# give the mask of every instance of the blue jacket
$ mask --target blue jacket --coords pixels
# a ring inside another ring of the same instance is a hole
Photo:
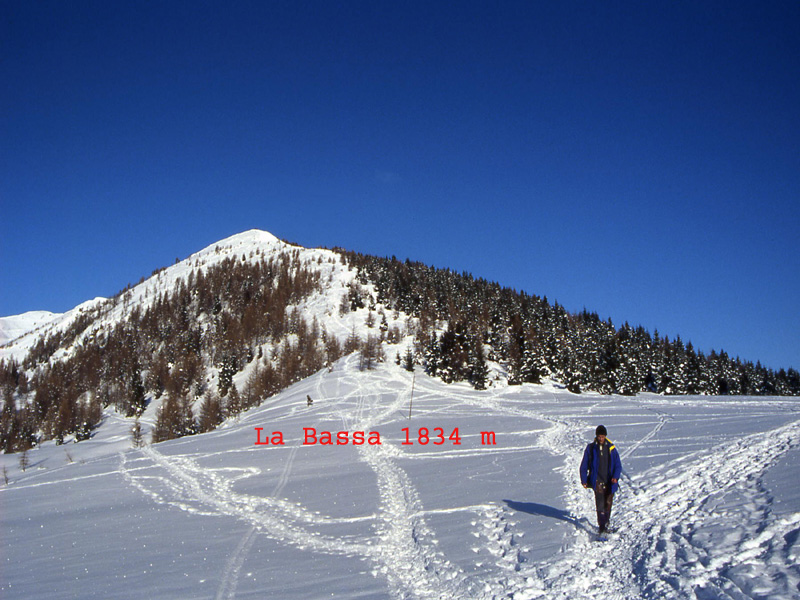
[[[581,483],[585,485],[587,484],[594,490],[597,480],[597,474],[599,459],[598,444],[596,440],[587,445],[580,467],[580,473]],[[608,470],[609,469],[609,479],[619,480],[622,469],[619,454],[611,440],[606,439],[610,450]],[[618,483],[612,483],[612,494],[616,493],[618,489]]]

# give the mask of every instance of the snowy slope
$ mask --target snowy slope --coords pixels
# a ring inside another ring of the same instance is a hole
[[[155,303],[160,294],[169,294],[175,291],[182,281],[186,282],[192,272],[205,272],[228,259],[255,261],[277,257],[283,253],[293,253],[308,269],[320,272],[323,289],[309,296],[297,307],[309,323],[315,320],[342,343],[355,330],[363,339],[370,333],[375,336],[376,330],[368,330],[365,324],[368,309],[359,309],[342,316],[338,312],[341,300],[357,273],[345,265],[339,254],[329,250],[304,248],[285,243],[266,231],[250,230],[219,241],[173,265],[156,271],[152,276],[111,299],[99,298],[85,302],[66,313],[54,315],[0,348],[0,359],[13,359],[21,363],[39,341],[60,332],[64,333],[80,319],[88,324],[70,345],[56,351],[50,362],[67,358],[76,348],[87,342],[92,343],[119,323],[125,321],[134,308],[145,311]],[[163,398],[158,400],[152,398],[142,420],[146,423],[153,423]],[[240,390],[257,364],[253,364],[235,377],[235,381]],[[406,315],[392,313],[390,325],[405,329]],[[8,318],[10,324],[20,323],[26,326],[32,321],[21,316]],[[207,377],[213,386],[218,369],[208,365]],[[372,286],[363,286],[365,293],[373,293]],[[198,399],[195,405],[196,412],[203,400]],[[271,348],[265,343],[264,351],[267,355]]]
[[[0,317],[0,347],[23,335],[34,330],[59,316],[58,314],[47,311],[30,311],[19,315],[4,317]]]
[[[344,288],[356,275],[341,264],[341,257],[333,251],[319,249],[308,249],[291,245],[264,231],[250,230],[219,241],[173,265],[158,271],[152,276],[113,299],[98,298],[88,301],[61,315],[55,315],[0,349],[0,359],[11,358],[22,361],[30,349],[41,337],[50,335],[57,331],[66,331],[76,319],[88,311],[94,311],[98,316],[76,342],[77,344],[124,319],[133,306],[144,311],[155,302],[159,293],[168,293],[175,290],[181,280],[186,281],[193,270],[203,272],[232,257],[247,260],[256,260],[259,252],[266,256],[276,256],[282,252],[298,252],[300,259],[324,272],[329,284],[326,292],[315,297],[315,306],[320,318],[325,318],[337,308]],[[342,325],[336,333],[345,338],[351,323],[332,318],[333,323]],[[23,322],[20,317],[8,317],[12,323]],[[62,358],[68,351],[57,353],[56,358]],[[309,320],[314,316],[308,313]]]
[[[551,386],[496,386],[481,392],[406,372],[390,361],[373,371],[361,372],[353,355],[289,389],[212,433],[131,450],[126,421],[110,413],[93,440],[57,447],[51,442],[30,452],[30,467],[21,473],[16,455],[0,455],[9,483],[0,487],[0,594],[4,598],[472,598],[800,598],[800,500],[796,484],[800,469],[800,406],[793,399],[693,398],[576,396]],[[591,494],[579,486],[576,465],[598,422],[604,423],[622,455],[624,474],[611,522],[619,529],[605,544],[594,541]],[[304,445],[303,427],[324,431],[378,431],[382,445]],[[282,431],[284,445],[256,445],[258,426],[265,437]],[[482,444],[481,432],[495,432],[496,445]],[[420,444],[419,429],[428,428],[429,443]],[[448,438],[456,427],[461,438],[458,446]]]

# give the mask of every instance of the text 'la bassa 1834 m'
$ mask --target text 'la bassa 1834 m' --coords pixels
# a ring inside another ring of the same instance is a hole
[[[329,445],[333,446],[352,445],[382,445],[381,436],[378,431],[319,431],[313,427],[302,427],[303,438],[302,445]],[[462,438],[457,427],[448,432],[439,427],[432,428],[420,427],[415,432],[408,428],[402,428],[403,435],[401,445],[461,445]],[[255,428],[257,438],[254,445],[259,446],[280,446],[285,445],[283,431],[273,431],[267,434],[261,426]],[[496,445],[496,439],[494,431],[480,431],[481,445]]]

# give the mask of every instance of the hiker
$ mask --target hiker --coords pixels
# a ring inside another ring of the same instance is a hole
[[[580,467],[580,476],[583,487],[593,489],[595,494],[599,534],[604,534],[607,530],[613,502],[613,496],[618,488],[618,482],[622,469],[619,454],[614,445],[607,437],[607,430],[602,424],[596,428],[596,435],[595,440],[587,445]]]

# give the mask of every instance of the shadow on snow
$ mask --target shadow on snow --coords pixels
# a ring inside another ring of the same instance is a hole
[[[578,518],[573,514],[565,510],[542,504],[529,502],[522,502],[505,499],[503,500],[508,507],[518,512],[522,512],[554,519],[566,522],[572,524],[576,529],[589,532],[591,531],[588,521],[585,517]]]

